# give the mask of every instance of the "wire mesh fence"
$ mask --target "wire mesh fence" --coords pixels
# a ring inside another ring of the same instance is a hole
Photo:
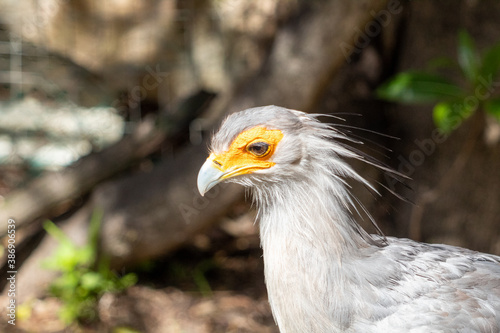
[[[66,166],[92,151],[100,149],[119,139],[123,133],[124,122],[117,110],[105,104],[91,107],[82,107],[79,91],[83,90],[89,75],[66,59],[64,54],[53,54],[45,49],[43,45],[24,40],[22,36],[12,30],[8,22],[0,21],[0,168],[3,172],[0,181],[1,192],[5,192],[44,170],[56,170]]]

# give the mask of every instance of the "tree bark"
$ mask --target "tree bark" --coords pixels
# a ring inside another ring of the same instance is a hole
[[[213,189],[213,198],[202,198],[196,188],[196,176],[199,168],[208,155],[205,144],[189,148],[175,163],[166,162],[148,175],[138,175],[123,182],[98,191],[100,199],[96,203],[106,202],[106,198],[117,198],[112,202],[105,203],[106,220],[103,227],[102,242],[104,253],[110,256],[115,267],[140,261],[163,254],[177,246],[196,232],[210,225],[243,195],[243,188]],[[341,49],[341,45],[353,43],[358,30],[364,30],[368,22],[373,18],[371,12],[378,12],[387,1],[359,1],[355,2],[327,1],[312,4],[309,11],[295,20],[288,22],[278,31],[265,68],[245,85],[223,108],[224,114],[259,105],[277,104],[306,111],[310,110],[324,90],[328,81],[346,60],[346,55]]]
[[[102,252],[110,258],[112,266],[116,268],[132,265],[164,254],[180,245],[194,234],[213,224],[235,202],[241,199],[244,190],[240,187],[220,185],[202,198],[198,193],[196,186],[196,175],[207,155],[205,140],[201,145],[188,147],[172,159],[160,163],[150,172],[137,173],[99,185],[92,195],[90,207],[100,207],[104,212],[101,237]],[[348,55],[340,49],[343,44],[354,45],[357,31],[363,31],[373,17],[371,13],[380,11],[388,1],[382,0],[369,0],[349,2],[339,0],[335,1],[303,2],[304,11],[281,26],[278,30],[264,66],[259,73],[242,84],[233,84],[243,88],[216,105],[212,111],[216,124],[224,114],[259,105],[276,104],[305,111],[310,111],[326,88],[326,84],[345,61]],[[22,267],[18,278],[29,283],[29,277],[22,272],[30,272],[29,267]],[[64,221],[63,225],[77,224],[75,217]]]

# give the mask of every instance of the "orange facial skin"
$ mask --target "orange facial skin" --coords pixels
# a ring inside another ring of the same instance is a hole
[[[269,160],[273,155],[277,145],[283,137],[283,133],[280,130],[270,129],[260,126],[258,126],[245,131],[238,135],[232,143],[227,151],[219,154],[211,153],[208,159],[212,161],[215,167],[224,173],[223,179],[229,178],[237,175],[248,174],[263,169],[271,168],[275,163]],[[257,155],[249,148],[254,144],[258,144],[263,143],[268,145],[267,150],[262,155]]]

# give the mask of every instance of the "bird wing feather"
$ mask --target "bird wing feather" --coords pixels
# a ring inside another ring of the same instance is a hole
[[[500,257],[481,253],[448,245],[434,245],[414,242],[408,239],[401,239],[388,237],[388,245],[364,260],[372,261],[371,265],[361,265],[357,262],[355,267],[371,267],[377,261],[386,266],[378,268],[378,274],[363,272],[360,275],[369,277],[368,290],[359,290],[364,296],[357,298],[366,304],[358,304],[360,319],[349,330],[353,332],[436,332],[500,332]],[[369,293],[373,297],[366,297]]]

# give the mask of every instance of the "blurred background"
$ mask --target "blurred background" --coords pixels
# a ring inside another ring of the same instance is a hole
[[[0,331],[13,332],[277,332],[266,297],[262,260],[254,209],[240,186],[220,185],[201,198],[196,187],[197,172],[207,156],[208,139],[226,114],[250,107],[273,104],[307,112],[335,114],[345,119],[346,131],[365,140],[363,150],[411,178],[401,185],[380,172],[352,160],[359,172],[372,181],[384,194],[379,199],[353,183],[353,191],[364,203],[385,234],[428,242],[453,244],[500,255],[500,77],[500,2],[493,0],[410,1],[406,0],[159,0],[143,1],[121,0],[0,0],[0,204],[2,313]],[[9,271],[16,271],[15,295],[16,307],[15,326],[11,325],[7,305],[13,297]],[[369,222],[360,220],[369,232],[376,232]]]

